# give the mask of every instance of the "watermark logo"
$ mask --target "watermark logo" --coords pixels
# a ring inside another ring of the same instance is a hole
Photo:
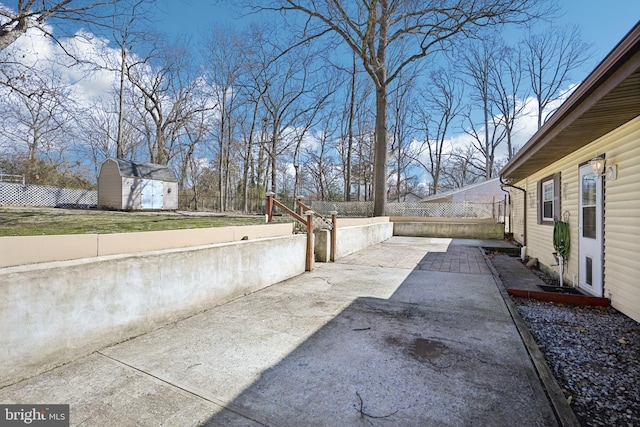
[[[32,426],[39,427],[69,427],[69,404],[63,404],[47,405],[41,404],[0,404],[0,427]]]

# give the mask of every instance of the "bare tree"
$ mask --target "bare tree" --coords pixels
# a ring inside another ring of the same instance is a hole
[[[64,133],[71,133],[72,129],[73,116],[70,110],[70,91],[55,73],[39,74],[36,78],[23,82],[19,91],[11,91],[5,95],[2,105],[2,139],[8,140],[7,146],[13,146],[17,152],[23,152],[29,162],[34,162],[40,155],[51,158],[52,156],[59,157],[60,153],[67,148],[69,138]],[[22,142],[22,146],[15,145]]]
[[[499,59],[495,65],[493,76],[491,80],[493,87],[493,103],[499,116],[499,123],[503,128],[505,132],[505,138],[507,145],[507,160],[511,159],[515,153],[513,142],[513,135],[515,123],[523,115],[526,105],[527,94],[523,94],[521,88],[523,73],[523,64],[520,50],[504,46],[500,52]]]
[[[359,143],[362,139],[357,136],[361,131],[364,124],[363,120],[368,116],[371,109],[371,103],[372,85],[370,80],[363,80],[359,78],[360,73],[357,66],[357,57],[354,52],[352,62],[349,72],[347,89],[345,95],[345,104],[343,108],[343,118],[341,121],[341,136],[337,141],[337,145],[336,149],[341,157],[343,179],[344,201],[352,201],[352,189],[354,182],[354,177],[358,180],[358,188],[362,182],[361,178],[356,172],[358,168],[358,159]],[[358,197],[360,193],[358,190]]]
[[[485,174],[484,169],[481,164],[481,160],[477,158],[478,151],[472,144],[461,148],[457,148],[453,150],[442,170],[443,179],[440,187],[444,190],[449,190],[463,187],[467,185],[475,183],[481,180]]]
[[[351,201],[351,183],[352,163],[354,143],[354,125],[356,105],[356,96],[357,68],[357,56],[353,52],[353,59],[352,68],[350,72],[348,99],[347,107],[345,111],[347,114],[347,119],[342,122],[346,124],[346,132],[343,132],[343,137],[341,138],[343,150],[342,149],[343,163],[343,180],[345,201]]]
[[[577,27],[560,28],[552,27],[541,33],[529,35],[524,42],[525,55],[527,59],[527,67],[532,91],[538,103],[538,130],[553,111],[548,111],[549,105],[559,97],[562,87],[570,79],[570,72],[582,65],[589,57],[590,45],[584,42]]]
[[[127,75],[130,82],[135,86],[138,99],[135,105],[141,121],[140,132],[145,136],[149,158],[152,163],[167,164],[176,153],[174,149],[179,138],[183,135],[184,127],[192,115],[204,111],[211,110],[215,107],[201,96],[201,87],[202,81],[190,75],[191,67],[186,56],[186,48],[179,46],[170,46],[159,43],[147,57],[141,57],[128,67]]]
[[[340,178],[340,170],[335,158],[335,151],[331,148],[334,146],[330,142],[336,133],[338,126],[335,122],[335,115],[330,113],[322,118],[321,130],[314,135],[314,139],[317,141],[318,145],[317,149],[306,148],[305,151],[306,156],[305,169],[310,176],[313,184],[313,191],[320,200],[332,200],[338,193]]]
[[[0,85],[6,86],[15,92],[21,89],[20,81],[32,78],[34,74],[41,72],[40,67],[34,64],[38,62],[37,56],[33,56],[31,51],[23,49],[15,42],[28,33],[34,37],[38,37],[53,45],[56,57],[45,59],[67,68],[81,65],[83,73],[89,74],[90,68],[97,65],[81,51],[77,50],[78,45],[92,43],[95,35],[104,32],[107,39],[123,15],[138,15],[138,6],[143,3],[149,3],[153,0],[21,0],[12,8],[0,4]]]
[[[300,180],[301,180],[299,159],[302,146],[314,125],[318,122],[324,123],[322,139],[322,143],[325,144],[328,138],[327,134],[333,135],[334,131],[331,127],[335,120],[334,105],[330,101],[332,97],[336,92],[341,83],[337,72],[330,68],[322,68],[316,72],[317,84],[312,85],[307,101],[308,106],[301,117],[298,124],[294,130],[295,146],[293,157],[293,164],[295,173],[294,188],[294,196],[297,196],[300,189]]]
[[[44,23],[60,20],[70,22],[70,21],[103,25],[109,25],[109,18],[113,16],[115,10],[114,6],[122,0],[96,0],[92,1],[82,0],[21,0],[17,2],[16,9],[12,9],[8,7],[0,7],[0,52],[8,47],[31,28],[37,28],[55,40],[57,40],[56,36],[49,31]]]
[[[243,143],[242,158],[242,179],[240,186],[242,189],[242,211],[246,213],[250,210],[249,205],[250,193],[252,188],[254,193],[252,198],[256,199],[260,198],[259,194],[255,194],[258,187],[255,172],[255,157],[254,150],[259,144],[257,140],[260,138],[259,132],[260,122],[259,117],[262,93],[257,88],[248,86],[244,88],[246,101],[243,105],[242,114],[239,115],[239,126]]]
[[[445,143],[454,122],[462,111],[463,82],[456,77],[456,73],[449,69],[440,68],[431,73],[422,97],[414,106],[414,114],[416,118],[416,131],[422,134],[418,139],[422,141],[420,145],[414,154],[414,160],[421,165],[431,177],[432,182],[431,191],[436,194],[439,190],[440,176],[446,159],[445,152],[448,148]]]
[[[394,190],[395,196],[398,199],[407,192],[407,185],[408,172],[415,156],[413,153],[413,149],[410,143],[413,137],[414,128],[409,125],[411,117],[412,92],[414,94],[416,77],[415,70],[407,70],[409,75],[406,77],[402,74],[395,82],[395,86],[390,94],[391,102],[390,132],[391,140],[390,148],[391,164],[391,172],[395,177],[395,186]]]
[[[216,143],[217,153],[219,203],[222,211],[228,210],[228,195],[230,188],[230,164],[233,153],[232,148],[236,138],[236,134],[239,122],[236,112],[242,102],[239,95],[240,81],[244,68],[244,58],[237,53],[244,51],[244,43],[240,35],[229,29],[213,29],[205,43],[205,50],[204,55],[206,63],[205,73],[210,89],[210,96],[217,106],[216,111],[215,127],[212,131],[212,136]]]
[[[197,179],[201,171],[198,167],[200,163],[196,156],[197,150],[206,138],[210,131],[211,127],[211,112],[203,110],[189,116],[184,126],[184,133],[183,142],[178,149],[179,165],[180,172],[179,177],[179,189],[184,190],[188,181],[195,190]]]
[[[260,96],[264,111],[263,122],[266,133],[261,140],[261,151],[258,156],[263,153],[268,157],[269,161],[264,171],[266,173],[264,181],[270,191],[278,194],[277,182],[278,162],[284,156],[292,156],[294,164],[302,140],[313,123],[317,113],[335,90],[336,82],[329,79],[319,63],[314,62],[320,56],[309,45],[296,49],[281,49],[277,43],[276,29],[263,29],[252,33],[256,54],[259,58],[256,75],[257,86],[263,89]]]
[[[119,50],[119,63],[109,69],[116,73],[118,77],[117,97],[118,101],[117,112],[116,158],[125,158],[125,147],[127,143],[124,138],[126,114],[125,111],[125,91],[128,78],[130,51],[135,40],[147,38],[147,33],[135,30],[135,28],[141,14],[146,12],[143,8],[146,4],[148,0],[130,0],[131,5],[124,14],[119,15],[114,13],[113,20],[113,25],[112,38],[118,46]],[[104,66],[109,70],[108,64],[112,61],[107,61]]]
[[[376,92],[376,117],[375,172],[374,185],[375,189],[374,216],[384,216],[386,204],[387,160],[388,156],[387,127],[388,87],[407,66],[431,53],[445,49],[457,38],[473,36],[485,28],[511,22],[527,22],[544,12],[541,7],[545,0],[488,0],[469,2],[464,0],[424,1],[366,0],[358,2],[342,2],[338,0],[281,0],[280,6],[265,7],[261,9],[298,12],[307,16],[304,26],[301,43],[328,33],[338,36],[361,60],[365,70],[375,84]],[[401,56],[394,56],[396,52]]]
[[[470,43],[462,53],[461,70],[468,78],[468,85],[472,88],[471,99],[476,102],[480,109],[482,120],[476,120],[471,107],[466,113],[466,124],[464,131],[473,138],[473,144],[484,159],[484,169],[486,179],[492,178],[495,155],[497,147],[506,139],[506,132],[501,122],[495,100],[499,98],[496,94],[495,78],[498,73],[496,69],[501,53],[504,49],[502,41],[496,37],[492,37]]]
[[[113,99],[103,98],[96,99],[85,111],[76,113],[78,127],[82,135],[81,140],[77,141],[76,151],[79,157],[85,159],[91,159],[93,166],[93,176],[97,176],[101,162],[106,158],[119,154],[119,158],[133,158],[136,149],[142,141],[142,136],[138,131],[133,120],[135,120],[135,114],[126,114],[132,112],[130,103],[126,97],[124,113],[127,118],[119,128],[118,100],[116,95]],[[119,136],[122,143],[118,145]]]

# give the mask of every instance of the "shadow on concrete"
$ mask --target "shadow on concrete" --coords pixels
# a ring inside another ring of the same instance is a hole
[[[530,425],[551,426],[557,423],[531,362],[491,275],[429,271],[418,268],[410,272],[389,298],[359,297],[277,363],[262,372],[256,380],[232,400],[222,405],[226,408],[207,420],[206,425],[267,425],[287,426],[314,425],[339,426],[377,425],[394,426],[488,425],[497,426]],[[427,253],[417,265],[425,265],[434,255]],[[377,272],[371,270],[372,280]]]

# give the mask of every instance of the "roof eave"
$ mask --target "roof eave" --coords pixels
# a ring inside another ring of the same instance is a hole
[[[519,180],[527,176],[534,170],[548,165],[605,134],[640,114],[640,90],[630,93],[624,91],[625,99],[613,91],[626,81],[634,83],[634,80],[640,78],[640,21],[594,70],[549,119],[529,140],[503,168],[499,173],[503,178]],[[599,106],[615,102],[618,96],[621,112],[609,111],[611,116],[607,124],[594,129],[581,132],[581,138],[570,142],[561,147],[556,146],[542,154],[544,148],[558,141],[563,133],[576,132],[568,127],[578,124],[579,119],[585,117],[591,112],[595,112]],[[635,111],[628,111],[629,96],[634,97],[631,102],[638,106]]]

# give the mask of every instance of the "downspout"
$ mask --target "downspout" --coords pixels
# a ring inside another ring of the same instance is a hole
[[[506,191],[503,187],[509,187],[523,192],[523,246],[521,250],[521,259],[524,261],[526,255],[527,239],[527,191],[520,187],[507,183],[503,181],[503,177],[504,176],[500,175],[501,190]]]

